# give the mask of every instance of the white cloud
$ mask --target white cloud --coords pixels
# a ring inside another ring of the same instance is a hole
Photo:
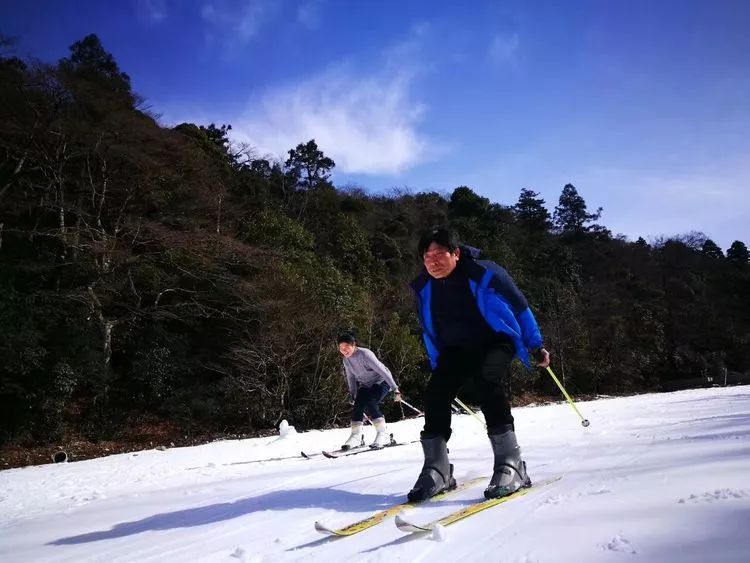
[[[520,41],[519,34],[515,32],[511,34],[496,34],[492,39],[489,48],[489,56],[491,61],[497,64],[504,64],[514,60],[519,47]]]
[[[303,26],[311,30],[319,29],[318,28],[321,22],[321,10],[322,0],[309,0],[300,4],[297,10],[297,21]]]
[[[277,14],[281,7],[281,2],[273,0],[210,0],[202,5],[201,16],[206,23],[213,27],[215,32],[221,35],[228,33],[227,41],[231,44],[238,43],[242,45],[246,44],[256,36],[273,16]]]
[[[283,160],[287,158],[287,151],[314,138],[321,150],[336,161],[336,172],[359,174],[398,174],[446,152],[450,147],[433,142],[420,129],[427,106],[414,94],[416,79],[424,70],[418,40],[425,32],[425,25],[414,27],[404,40],[385,49],[378,64],[368,72],[363,71],[352,62],[332,66],[298,82],[275,87],[248,101],[246,110],[237,115],[215,108],[170,104],[162,105],[165,123],[176,124],[185,121],[206,124],[212,122],[217,124],[230,123],[232,127],[231,136],[234,141],[249,143],[254,149],[255,154]]]
[[[338,171],[352,173],[379,174],[397,174],[427,159],[435,148],[416,128],[425,110],[425,106],[411,98],[411,76],[407,73],[363,76],[342,68],[327,71],[300,84],[277,89],[268,93],[256,104],[252,104],[244,118],[233,121],[234,138],[250,142],[260,154],[283,155],[298,144],[314,138],[321,149],[336,162]]]
[[[287,151],[300,143],[315,139],[319,148],[336,161],[337,171],[357,174],[398,174],[445,151],[419,130],[427,106],[414,97],[414,83],[427,65],[423,65],[422,46],[430,31],[429,24],[419,23],[411,28],[406,37],[385,49],[379,66],[369,72],[356,71],[353,64],[334,66],[302,81],[267,91],[260,99],[252,101],[244,115],[230,121],[233,126],[233,138],[252,144],[258,153],[284,157]]]
[[[167,18],[167,11],[166,0],[138,0],[138,12],[140,17],[141,17],[150,23],[156,24],[161,22]]]

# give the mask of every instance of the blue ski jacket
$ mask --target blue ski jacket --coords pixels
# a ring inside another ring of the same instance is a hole
[[[536,321],[524,296],[516,286],[507,271],[492,261],[486,260],[477,260],[479,250],[465,246],[461,246],[461,260],[468,279],[469,286],[482,316],[492,329],[509,337],[514,342],[516,355],[526,366],[530,367],[529,351],[535,351],[543,346],[542,337]],[[419,276],[410,284],[416,296],[418,315],[423,333],[423,340],[433,371],[436,367],[441,348],[440,335],[436,333],[433,323],[431,309],[432,278],[424,268]]]

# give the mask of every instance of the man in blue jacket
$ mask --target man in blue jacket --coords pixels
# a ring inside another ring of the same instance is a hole
[[[513,419],[503,383],[508,376],[511,362],[515,356],[530,367],[530,353],[539,367],[546,367],[549,363],[549,353],[544,349],[539,328],[526,300],[506,271],[492,261],[477,261],[479,250],[459,245],[456,235],[448,229],[436,228],[426,233],[420,240],[418,249],[424,265],[422,272],[411,284],[415,292],[424,343],[432,368],[432,375],[425,392],[425,424],[421,439],[424,455],[424,466],[407,499],[413,502],[424,500],[454,486],[453,467],[448,461],[447,443],[451,434],[451,404],[463,384],[470,379],[474,380],[481,395],[481,404],[494,454],[493,475],[484,493],[487,498],[502,497],[531,484],[515,435]]]

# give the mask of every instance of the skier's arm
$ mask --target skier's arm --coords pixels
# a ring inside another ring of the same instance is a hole
[[[345,361],[343,367],[343,372],[346,378],[348,389],[352,400],[354,400],[356,396],[357,384],[356,378],[350,369],[349,370]]]
[[[398,392],[398,387],[390,371],[376,356],[371,350],[367,350],[360,348],[365,355],[366,362],[369,367],[381,375],[388,384],[391,390]]]
[[[522,331],[522,336],[524,343],[528,349],[534,351],[540,349],[542,349],[543,345],[542,337],[538,325],[530,308],[527,306],[522,312],[515,315],[518,321]]]
[[[494,263],[487,264],[493,273],[493,279],[490,286],[509,303],[521,329],[521,336],[526,347],[531,351],[535,351],[543,347],[543,340],[538,325],[525,297],[515,284],[511,277],[506,270]]]

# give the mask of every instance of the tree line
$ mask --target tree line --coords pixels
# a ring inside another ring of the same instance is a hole
[[[415,245],[424,228],[448,224],[487,257],[505,266],[525,293],[539,321],[557,373],[573,394],[624,394],[664,388],[670,382],[750,370],[750,272],[747,246],[738,240],[725,252],[702,233],[692,233],[648,242],[611,234],[572,184],[565,185],[551,214],[538,192],[523,188],[516,202],[495,203],[462,185],[449,192],[396,190],[376,195],[356,186],[336,187],[330,179],[336,164],[311,140],[303,140],[281,161],[264,158],[230,140],[230,126],[185,123],[165,128],[132,88],[131,80],[93,34],[71,45],[69,55],[54,64],[16,59],[9,40],[0,40],[0,422],[2,443],[49,443],[73,435],[96,439],[111,438],[145,421],[165,422],[177,433],[265,430],[285,418],[300,428],[324,427],[347,420],[349,407],[334,338],[339,329],[352,327],[392,370],[405,396],[418,405],[429,372],[407,283],[420,267]],[[547,376],[515,365],[510,385],[514,396],[559,396]]]

